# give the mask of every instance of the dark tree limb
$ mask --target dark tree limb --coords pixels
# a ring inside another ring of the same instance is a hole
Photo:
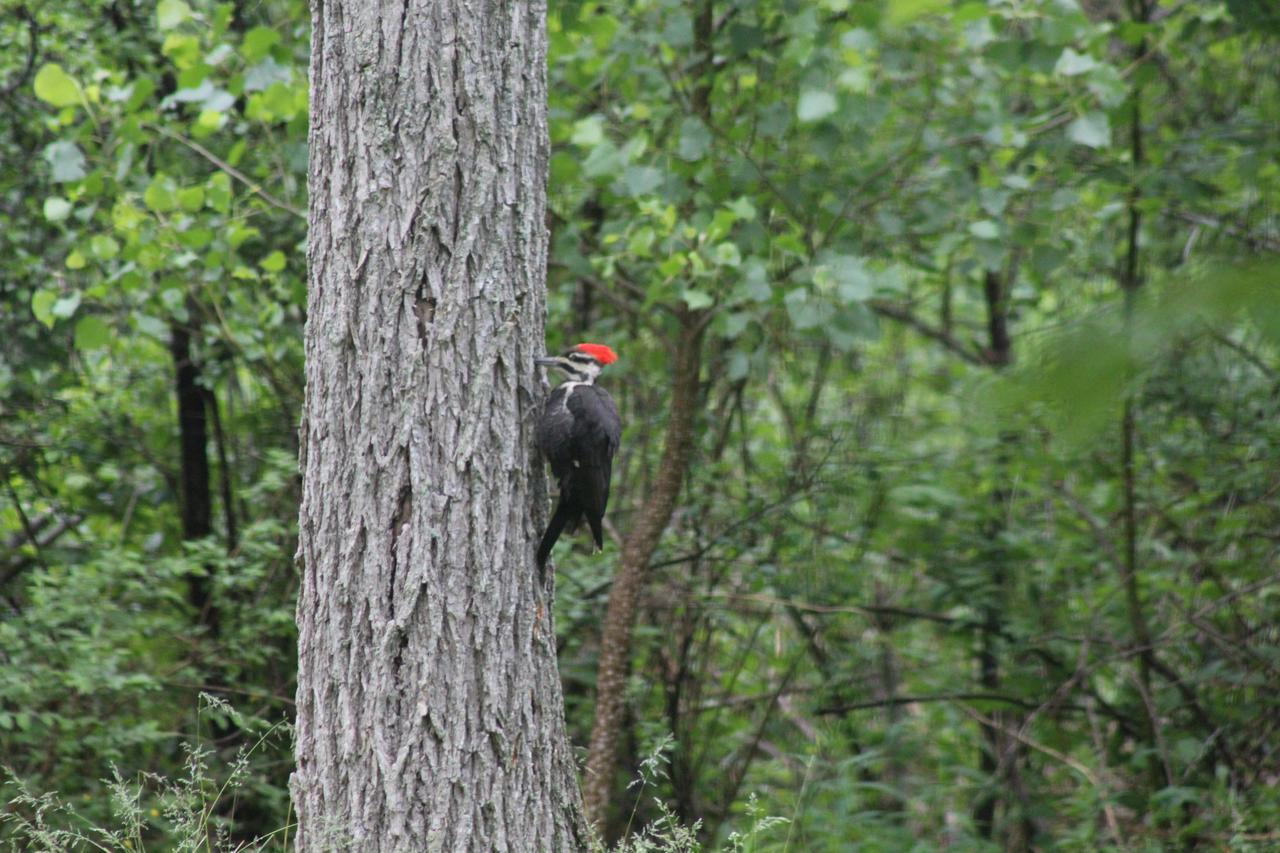
[[[917,316],[907,307],[879,299],[873,299],[866,304],[880,316],[903,323],[925,337],[942,345],[948,350],[970,364],[980,366],[989,363],[984,353],[945,330],[931,325]]]
[[[7,100],[26,85],[31,78],[39,50],[39,41],[40,27],[33,13],[24,6],[19,6],[10,13],[19,20],[26,23],[28,34],[28,47],[26,59],[22,70],[0,90],[0,98]]]
[[[228,461],[227,444],[221,421],[219,402],[215,393],[210,389],[205,389],[205,400],[210,420],[213,427],[216,453],[218,458],[221,501],[223,511],[227,554],[234,554],[238,549],[238,525],[235,511],[231,469]]]
[[[822,715],[840,715],[856,711],[903,705],[948,702],[988,701],[1010,705],[1028,710],[1036,710],[1043,704],[1007,694],[983,692],[958,692],[944,694],[895,696],[882,699],[828,706],[816,709],[816,713]]]
[[[180,451],[180,498],[183,540],[191,541],[206,538],[213,533],[210,465],[208,455],[208,424],[205,390],[201,385],[201,371],[192,354],[192,330],[188,323],[175,320],[171,325],[170,347],[175,371],[175,391]],[[217,617],[212,598],[211,577],[207,574],[188,576],[188,599],[202,625],[216,631]],[[194,316],[193,306],[188,305],[188,316]]]
[[[31,525],[10,538],[6,544],[6,550],[12,552],[29,540],[38,549],[46,548],[68,531],[74,528],[84,516],[78,514],[59,516],[51,512],[42,514],[31,521]],[[35,558],[30,555],[19,555],[0,570],[0,589],[4,588],[35,562]],[[36,535],[34,540],[28,539],[32,532]]]

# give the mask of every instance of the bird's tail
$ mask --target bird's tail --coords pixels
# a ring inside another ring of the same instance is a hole
[[[602,515],[595,515],[589,512],[585,514],[591,530],[597,552],[603,551],[603,542]]]
[[[554,513],[543,535],[537,551],[537,559],[539,570],[545,574],[545,564],[557,540],[566,527],[571,526],[577,522],[580,511],[575,507],[569,506],[563,499],[558,502]]]

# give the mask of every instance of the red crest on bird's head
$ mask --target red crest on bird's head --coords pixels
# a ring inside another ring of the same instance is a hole
[[[573,348],[575,351],[582,352],[591,356],[597,360],[601,365],[609,365],[617,360],[617,355],[611,348],[606,345],[595,343],[580,343]]]

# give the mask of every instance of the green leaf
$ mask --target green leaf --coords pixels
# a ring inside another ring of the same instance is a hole
[[[75,106],[81,103],[81,89],[76,80],[65,72],[61,66],[55,63],[48,63],[41,68],[34,80],[34,90],[37,97],[50,104],[57,107]]]
[[[90,315],[80,319],[75,326],[74,337],[75,346],[78,350],[85,351],[101,348],[109,343],[111,338],[110,329],[104,321],[97,317]]]
[[[136,254],[136,262],[142,269],[153,272],[163,267],[170,256],[168,250],[153,242],[147,242],[140,245]]]
[[[156,90],[156,84],[152,79],[145,77],[138,77],[133,84],[132,91],[125,108],[130,112],[135,112],[145,104]]]
[[[639,256],[644,257],[648,256],[656,238],[656,234],[653,228],[645,226],[639,229],[632,235],[628,241],[627,249],[628,253]]]
[[[1078,54],[1070,47],[1066,47],[1054,67],[1055,73],[1067,76],[1075,76],[1089,72],[1100,64],[1091,56],[1087,54]]]
[[[200,61],[201,54],[200,41],[195,36],[172,33],[165,38],[160,51],[173,60],[178,69],[183,69],[191,67]]]
[[[864,259],[860,257],[849,255],[838,254],[825,257],[822,264],[835,282],[840,298],[845,301],[861,301],[871,297],[874,291],[874,281]]]
[[[60,298],[56,301],[50,310],[51,315],[60,319],[67,319],[74,315],[81,302],[81,294],[77,291]]]
[[[876,340],[880,335],[879,325],[875,315],[865,303],[855,301],[844,304],[825,329],[828,338],[840,351],[849,352],[861,341]]]
[[[943,10],[950,5],[950,0],[892,0],[885,15],[886,22],[893,25],[903,25],[926,15]]]
[[[175,181],[170,177],[160,172],[154,176],[144,193],[144,201],[148,208],[157,212],[163,212],[173,210],[177,205],[177,189]]]
[[[1076,118],[1066,129],[1067,138],[1072,142],[1094,148],[1106,147],[1111,142],[1111,132],[1108,119],[1105,113],[1095,111]]]
[[[273,29],[267,27],[259,26],[253,28],[246,33],[241,45],[241,53],[248,62],[255,63],[264,58],[273,46],[280,41],[280,34]]]
[[[742,312],[736,312],[726,316],[723,321],[723,328],[725,337],[732,339],[737,338],[748,326],[752,319],[750,314]]]
[[[265,270],[269,272],[280,272],[285,268],[286,262],[285,254],[280,249],[272,252],[260,262],[260,266]]]
[[[102,260],[110,260],[116,257],[119,252],[119,245],[115,239],[108,235],[100,234],[94,236],[90,241],[90,250],[94,256]]]
[[[657,168],[644,166],[628,167],[624,174],[624,183],[628,194],[635,197],[651,194],[662,184],[665,176],[663,172]]]
[[[907,268],[901,264],[891,263],[878,273],[874,286],[877,292],[898,295],[905,295],[908,289],[908,283]]]
[[[578,157],[566,151],[558,151],[551,156],[550,167],[550,181],[552,186],[569,185],[576,181],[582,170]]]
[[[686,263],[686,258],[684,254],[676,252],[672,254],[658,266],[658,270],[659,274],[668,279],[674,276],[682,271]]]
[[[704,228],[703,233],[708,241],[719,241],[727,237],[738,219],[737,215],[730,209],[726,207],[716,211],[710,224]]]
[[[203,206],[204,200],[204,191],[202,187],[196,186],[182,189],[177,192],[177,201],[182,210],[189,212],[194,212],[199,210]]]
[[[52,309],[59,296],[53,291],[45,289],[35,291],[31,304],[33,313],[37,320],[51,329],[56,321],[56,317],[52,313]]]
[[[248,70],[244,77],[244,91],[249,92],[263,91],[275,83],[289,83],[294,79],[289,66],[280,65],[272,57],[268,56]]]
[[[188,20],[192,18],[192,11],[189,5],[183,0],[161,0],[157,5],[157,24],[159,29],[163,31],[175,28]]]
[[[741,254],[737,245],[731,242],[722,242],[716,246],[714,254],[714,260],[717,265],[722,266],[736,267],[740,265],[741,261]]]
[[[1097,98],[1100,105],[1106,108],[1113,108],[1119,106],[1128,96],[1128,87],[1123,77],[1117,69],[1110,65],[1100,65],[1087,76],[1087,86],[1090,92]]]
[[[202,249],[211,243],[214,235],[212,229],[201,226],[199,227],[194,227],[182,232],[177,235],[179,241],[184,247],[197,250]]]
[[[295,87],[278,82],[272,84],[258,96],[251,100],[257,101],[259,105],[266,113],[263,119],[278,118],[288,119],[296,114],[301,104],[297,96],[298,91]]]
[[[127,234],[134,231],[145,219],[145,215],[125,198],[117,200],[111,211],[111,221],[115,230]]]
[[[225,112],[206,108],[199,113],[193,129],[193,135],[199,138],[205,137],[222,128],[227,122],[228,118]]]
[[[681,296],[691,310],[698,310],[707,308],[714,304],[714,300],[710,295],[703,291],[691,288],[685,290]]]
[[[585,147],[594,147],[605,140],[603,119],[599,116],[590,116],[575,123],[572,135],[570,140],[573,144]]]
[[[168,287],[160,292],[159,296],[161,301],[170,313],[185,315],[186,311],[185,305],[186,301],[186,292],[179,286]]]
[[[239,223],[233,223],[228,230],[228,242],[233,249],[237,249],[248,240],[260,236],[260,232],[258,228],[251,226],[246,226]]]
[[[65,220],[70,214],[72,210],[72,204],[64,198],[58,197],[51,197],[45,200],[43,207],[43,211],[45,219],[50,222],[57,222]]]
[[[79,180],[87,175],[87,164],[84,156],[75,143],[65,140],[52,143],[45,148],[42,157],[51,165],[52,179],[56,182],[65,183]]]
[[[1138,46],[1143,39],[1148,37],[1152,29],[1151,24],[1134,21],[1124,21],[1117,25],[1115,32],[1118,36],[1129,45]],[[1259,9],[1268,4],[1264,1],[1257,3]],[[1234,4],[1229,0],[1228,6],[1237,5],[1243,5],[1238,3]],[[1247,0],[1247,2],[1255,2],[1255,0]]]
[[[998,224],[991,220],[980,220],[969,225],[968,230],[974,237],[985,240],[996,240],[1000,235],[1000,228]]]
[[[756,209],[748,197],[743,196],[728,204],[728,208],[735,214],[738,219],[745,221],[750,221],[754,220],[757,214]]]
[[[1012,194],[1008,189],[993,187],[983,187],[978,192],[979,205],[985,212],[992,216],[1000,216],[1005,210]]]
[[[67,256],[65,262],[66,267],[71,270],[76,270],[83,269],[86,265],[87,261],[84,255],[77,249],[70,252]]]
[[[735,289],[735,297],[749,301],[762,303],[767,302],[772,298],[773,293],[769,283],[768,272],[764,263],[757,258],[750,258],[743,264],[743,274],[740,285]]]
[[[616,175],[625,164],[625,159],[621,151],[611,142],[606,140],[592,148],[590,153],[583,162],[583,172],[589,178],[611,177]]]
[[[788,293],[784,299],[787,311],[795,328],[799,330],[804,330],[818,327],[823,321],[823,313],[821,305],[811,296],[804,287],[794,289]]]
[[[206,203],[213,209],[221,213],[229,212],[232,195],[230,178],[223,172],[217,172],[207,181]]]
[[[807,90],[801,94],[797,107],[797,118],[803,122],[815,122],[825,118],[835,113],[838,107],[836,99],[830,92],[819,90]]]
[[[679,143],[677,151],[677,156],[686,161],[696,161],[702,159],[710,148],[712,137],[710,132],[702,121],[696,118],[688,117],[681,123]]]
[[[170,102],[190,103],[205,100],[212,94],[215,88],[212,81],[208,79],[212,69],[209,65],[202,63],[182,71],[177,77],[175,90],[165,101]]]
[[[167,339],[169,331],[168,325],[161,319],[150,315],[136,314],[133,317],[134,324],[141,334],[162,340]]]

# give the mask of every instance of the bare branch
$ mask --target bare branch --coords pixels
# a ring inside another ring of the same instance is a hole
[[[23,5],[11,12],[17,19],[26,23],[28,31],[28,47],[26,59],[23,69],[0,91],[0,98],[9,99],[15,92],[24,87],[31,78],[38,52],[38,38],[40,31],[38,23],[34,15]]]
[[[305,220],[307,214],[295,206],[276,198],[265,190],[257,183],[198,143],[162,126],[153,124],[144,124],[144,126],[182,144],[201,156],[230,176],[234,178],[270,205]]]
[[[1004,703],[1030,710],[1034,710],[1039,707],[1039,703],[1004,694],[959,692],[933,695],[895,696],[877,700],[829,706],[817,709],[816,713],[823,715],[837,715],[859,710],[866,710],[875,708],[937,702],[987,701]]]
[[[908,307],[878,299],[872,299],[867,304],[876,314],[903,323],[924,336],[941,344],[947,349],[961,357],[965,361],[978,367],[991,363],[986,355],[940,328],[932,326],[919,318]]]

